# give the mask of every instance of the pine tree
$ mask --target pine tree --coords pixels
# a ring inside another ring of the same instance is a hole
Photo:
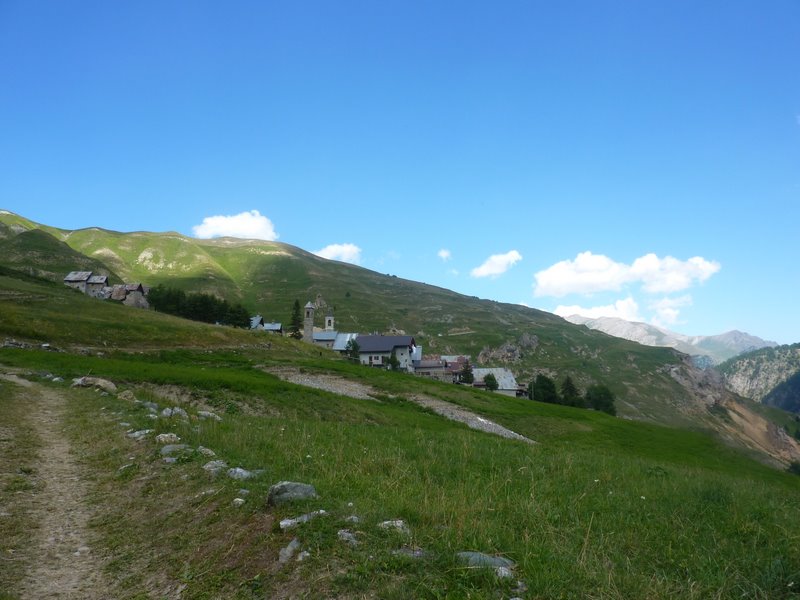
[[[586,392],[586,402],[588,407],[600,411],[605,412],[611,415],[616,415],[616,409],[614,405],[615,399],[613,394],[607,386],[598,384],[589,387]]]
[[[303,335],[303,320],[299,300],[296,299],[293,305],[289,328],[289,336],[295,339],[302,339]]]
[[[563,404],[576,407],[585,407],[584,401],[575,385],[570,377],[566,376],[561,385],[561,400]]]
[[[459,380],[463,383],[471,385],[474,381],[474,376],[471,364],[467,361],[464,365],[462,369],[459,373]]]
[[[533,385],[533,399],[537,401],[556,404],[560,403],[560,401],[555,383],[552,379],[542,374],[538,374]]]
[[[493,373],[489,373],[484,377],[483,381],[487,390],[491,391],[495,391],[500,387],[496,378]]]

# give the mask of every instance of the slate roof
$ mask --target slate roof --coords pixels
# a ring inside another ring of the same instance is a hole
[[[316,342],[334,342],[337,336],[337,331],[327,331],[321,331],[313,333],[313,340]]]
[[[263,319],[264,318],[259,315],[250,318],[250,329],[254,329],[264,324]]]
[[[414,337],[408,335],[402,336],[359,335],[356,340],[359,346],[360,353],[381,352],[391,352],[394,348],[401,347],[410,347],[415,345]]]
[[[92,275],[87,282],[89,284],[95,284],[106,285],[108,281],[108,277],[104,275]]]
[[[282,325],[280,322],[268,323],[265,322],[263,325],[265,331],[270,331],[277,332],[282,331]]]
[[[347,349],[347,345],[352,339],[356,339],[359,335],[356,333],[337,333],[336,338],[332,347],[332,350],[336,351],[343,352]]]
[[[88,281],[92,275],[91,271],[86,272],[82,271],[72,271],[64,278],[64,282],[81,282]]]
[[[482,382],[485,376],[490,373],[494,375],[498,383],[498,389],[503,390],[516,390],[518,386],[514,375],[508,369],[502,368],[473,368],[473,375],[476,382]]]

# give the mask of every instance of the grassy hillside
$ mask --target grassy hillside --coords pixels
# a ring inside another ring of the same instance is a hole
[[[154,354],[113,353],[102,357],[0,349],[0,366],[69,377],[90,373],[109,378],[141,400],[186,408],[191,419],[149,418],[144,405],[33,378],[70,398],[69,431],[92,477],[97,516],[92,523],[115,598],[162,597],[182,588],[182,598],[494,598],[498,597],[565,598],[790,598],[800,574],[800,546],[797,532],[799,479],[762,466],[701,434],[615,419],[603,414],[509,398],[302,355],[271,349],[221,352],[165,351]],[[427,412],[406,399],[417,392],[458,403],[538,441],[534,446],[476,432]],[[374,386],[375,399],[359,400],[283,382],[262,370],[270,365],[324,372]],[[209,475],[201,468],[209,459],[191,451],[172,465],[165,464],[152,436],[172,432],[193,447],[211,448],[230,465],[265,472],[245,482]],[[264,503],[268,487],[279,480],[304,481],[316,486],[319,499],[272,508]],[[511,580],[498,579],[491,570],[464,567],[454,553],[468,550],[503,556],[515,562]],[[287,532],[277,527],[279,520],[321,508],[329,513]],[[294,537],[309,555],[305,561],[279,565],[278,554]],[[382,530],[378,522],[404,519],[410,534]],[[220,423],[198,420],[194,415],[203,407],[223,415]],[[1,381],[0,408],[21,393]],[[143,443],[126,438],[125,430],[155,429]],[[342,529],[351,530],[359,544],[353,546],[338,539]],[[16,536],[11,550],[24,557],[24,537]],[[396,553],[401,549],[422,551],[423,559]],[[14,506],[13,492],[5,487],[0,498]],[[8,412],[0,410],[0,425],[9,431]],[[5,584],[13,590],[15,575],[10,571]],[[236,496],[246,499],[242,508],[231,505]]]
[[[205,325],[91,299],[61,286],[0,270],[0,337],[51,343],[69,352],[0,348],[0,372],[14,370],[69,403],[67,431],[91,486],[93,549],[109,582],[111,598],[163,597],[204,598],[577,598],[792,598],[800,577],[799,478],[767,467],[701,433],[614,418],[596,412],[543,404],[354,365],[316,347],[252,332]],[[46,440],[36,438],[30,390],[0,378],[0,507],[15,518],[0,519],[0,550],[14,561],[0,561],[0,589],[13,591],[23,578],[30,545],[23,493],[35,489],[35,455]],[[411,401],[417,395],[449,402],[536,440],[535,446],[479,432],[441,417]],[[605,336],[569,337],[580,330],[559,330],[557,318],[540,318],[534,354],[565,344],[604,342],[603,353],[629,360],[627,346]],[[270,373],[277,368],[370,386],[372,399],[359,399],[285,382]],[[278,508],[265,505],[268,486],[282,480],[303,481],[315,485],[320,498]],[[466,567],[454,557],[459,551],[478,551],[514,560],[513,577],[501,580],[490,570]],[[193,449],[208,447],[230,466],[264,471],[246,482],[211,476],[202,468],[210,459]],[[137,399],[69,388],[70,378],[89,374],[110,379]],[[193,448],[167,464],[153,436],[173,432]],[[537,313],[474,301],[467,306],[510,323]],[[190,418],[152,417],[144,402],[185,408]],[[277,523],[319,508],[329,513],[286,532]],[[309,557],[280,564],[279,553],[294,537]],[[646,350],[632,359],[641,371],[663,368]],[[402,518],[410,533],[380,529],[379,522]],[[155,430],[138,443],[124,433],[144,429]],[[198,419],[198,410],[213,410],[222,421]],[[584,369],[594,360],[577,355],[573,368]],[[347,528],[358,544],[343,542],[338,533]],[[442,305],[451,293],[435,290]]]
[[[294,299],[315,301],[319,294],[324,304],[319,320],[329,307],[334,310],[338,330],[360,332],[402,330],[414,336],[427,353],[467,353],[482,365],[510,367],[522,384],[533,380],[539,372],[560,380],[569,374],[583,389],[596,382],[608,384],[622,401],[619,408],[622,415],[668,423],[696,426],[698,402],[693,392],[678,383],[669,366],[685,369],[682,357],[671,349],[645,347],[573,325],[547,312],[465,296],[447,290],[371,271],[356,266],[322,259],[295,247],[274,242],[231,240],[198,240],[171,233],[156,234],[140,232],[125,234],[94,228],[70,232],[45,227],[81,254],[101,260],[126,280],[155,285],[160,283],[189,290],[206,291],[240,302],[269,319],[288,322]],[[15,215],[0,213],[0,221],[19,229],[42,227]]]
[[[4,266],[22,271],[28,274],[54,281],[61,282],[66,274],[72,271],[89,271],[109,276],[109,283],[122,283],[121,279],[101,261],[82,254],[43,230],[34,229],[0,239],[0,255]]]

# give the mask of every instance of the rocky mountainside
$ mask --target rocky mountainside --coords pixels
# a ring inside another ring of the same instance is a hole
[[[708,357],[712,364],[717,364],[742,353],[766,347],[774,347],[778,343],[764,340],[758,337],[736,330],[713,336],[688,336],[642,322],[634,322],[612,317],[605,317],[590,319],[576,314],[565,318],[571,322],[618,337],[649,346],[670,347],[691,356]]]
[[[800,402],[791,391],[797,388],[789,383],[800,371],[800,343],[753,351],[727,361],[718,367],[724,378],[726,386],[736,393],[756,401],[796,411],[800,409]],[[782,384],[787,384],[778,390]],[[796,408],[787,408],[792,405]]]

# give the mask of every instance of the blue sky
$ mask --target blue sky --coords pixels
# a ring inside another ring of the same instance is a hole
[[[743,1],[395,2],[61,2],[0,0],[0,207],[66,229],[96,226],[122,231],[175,231],[197,236],[228,234],[272,238],[369,268],[479,296],[565,313],[608,314],[656,323],[689,334],[717,334],[735,328],[783,343],[799,342],[800,252],[800,4],[795,0]]]

